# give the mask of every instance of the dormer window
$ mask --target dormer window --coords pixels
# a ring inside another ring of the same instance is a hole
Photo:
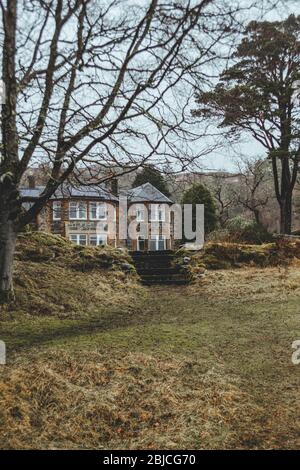
[[[69,205],[69,219],[72,220],[86,220],[87,218],[87,204],[84,202],[70,202]]]
[[[100,202],[90,202],[90,219],[93,220],[106,220],[107,218],[107,207],[106,203]]]

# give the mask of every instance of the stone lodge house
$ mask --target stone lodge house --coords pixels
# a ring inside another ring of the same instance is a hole
[[[125,247],[133,251],[156,251],[174,249],[174,217],[170,208],[173,203],[170,199],[148,182],[140,186],[117,195],[116,184],[109,190],[101,185],[81,186],[77,187],[65,184],[56,191],[46,206],[37,217],[34,225],[37,230],[60,235],[79,245],[90,245],[97,246],[106,244],[116,247]],[[43,191],[43,186],[35,187],[33,180],[29,186],[20,190],[21,196],[24,202],[24,207],[31,205]]]

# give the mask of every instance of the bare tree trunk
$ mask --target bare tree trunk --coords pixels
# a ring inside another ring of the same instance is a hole
[[[2,67],[2,78],[5,85],[6,96],[1,111],[1,120],[2,140],[0,164],[0,302],[5,302],[14,298],[12,274],[13,274],[13,263],[17,234],[14,224],[14,220],[18,204],[18,200],[17,183],[18,179],[15,174],[18,166],[18,139],[16,119],[17,83],[15,69],[16,45],[17,1],[18,0],[11,0],[7,2],[7,9],[2,7],[3,23],[5,26],[4,31]]]
[[[292,222],[292,199],[290,196],[286,196],[283,200],[282,198],[279,203],[280,207],[280,233],[289,235],[291,234]]]
[[[260,222],[260,211],[258,209],[254,209],[254,215],[256,224],[258,224],[259,226]]]
[[[14,258],[17,235],[12,221],[7,219],[6,214],[0,215],[0,303],[7,302],[14,299],[13,278],[13,262]]]

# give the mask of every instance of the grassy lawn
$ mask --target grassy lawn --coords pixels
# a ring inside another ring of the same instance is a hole
[[[130,299],[130,303],[100,307],[92,312],[72,318],[22,316],[19,320],[14,319],[0,322],[0,339],[6,340],[8,351],[8,365],[1,370],[0,397],[0,448],[132,448],[300,448],[299,411],[299,367],[291,364],[292,342],[300,337],[300,268],[242,269],[211,272],[201,281],[186,287],[147,288],[139,291],[136,300]]]

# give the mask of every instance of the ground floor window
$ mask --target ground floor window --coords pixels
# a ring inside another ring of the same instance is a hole
[[[105,234],[93,234],[89,236],[89,244],[93,246],[102,246],[107,244],[107,235]]]
[[[70,241],[78,245],[87,245],[98,246],[102,246],[107,244],[107,234],[89,234],[91,235],[83,234],[77,234],[73,233],[75,234],[70,234],[69,237]]]
[[[154,235],[153,237],[152,235],[149,241],[149,245],[150,251],[161,251],[166,250],[166,237],[161,235]]]
[[[87,235],[85,234],[70,234],[69,237],[70,241],[77,244],[78,245],[87,245]]]

